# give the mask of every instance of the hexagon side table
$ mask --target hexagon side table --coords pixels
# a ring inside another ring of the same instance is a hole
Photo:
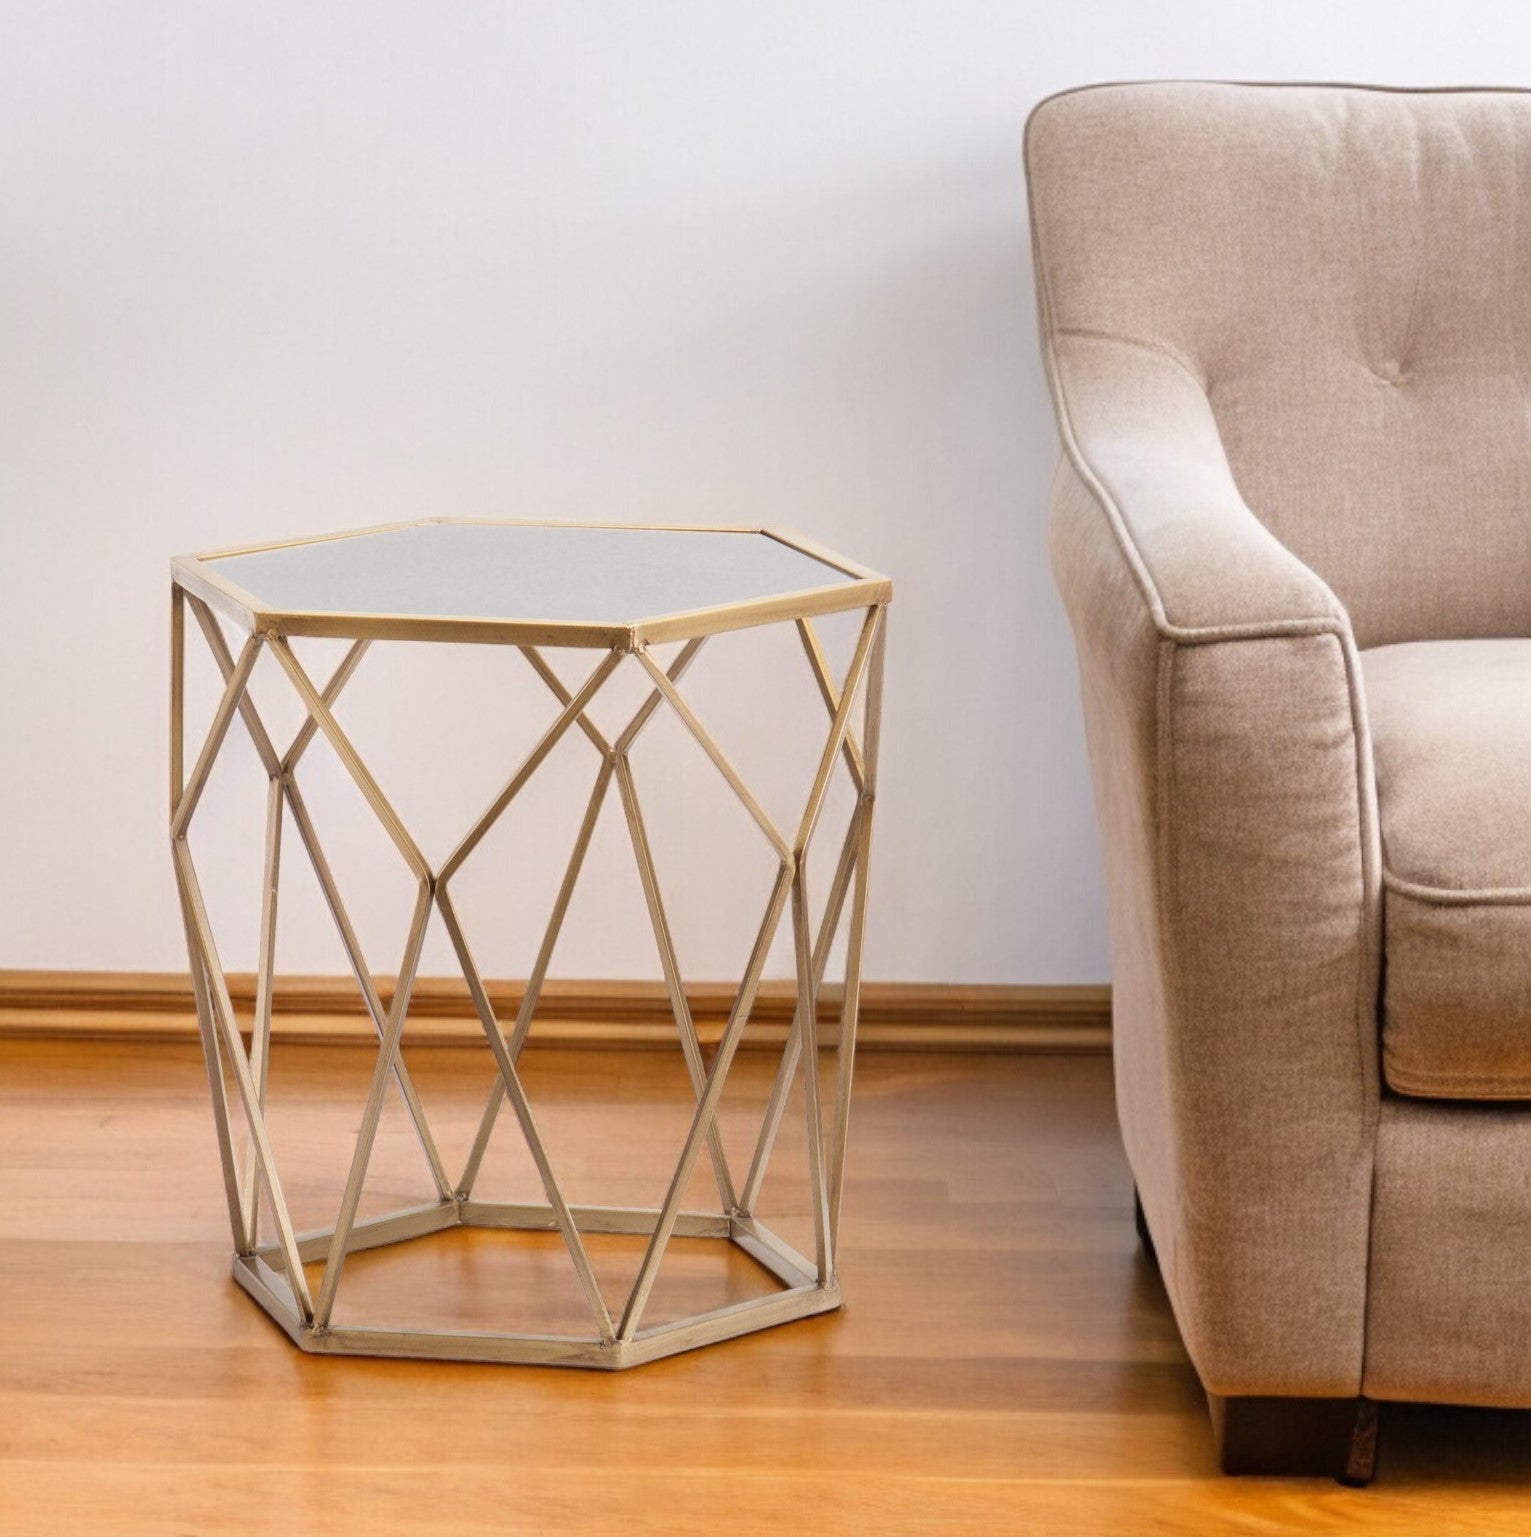
[[[305,1351],[621,1368],[838,1307],[841,1295],[835,1267],[856,1037],[890,581],[792,534],[756,529],[441,519],[175,558],[172,570],[171,841],[239,1283]],[[569,1206],[516,1067],[599,813],[616,783],[696,1105],[662,1207]],[[336,701],[375,638],[515,645],[561,706],[553,723],[444,862],[432,868],[333,714]],[[312,865],[380,1041],[353,1156],[333,1227],[296,1234],[265,1125],[281,845],[289,821]],[[777,857],[777,875],[712,1064],[705,1064],[668,924],[629,754],[646,724],[662,706],[676,715],[749,814]],[[331,1319],[349,1254],[431,1236],[454,1226],[561,1233],[592,1317],[591,1334],[553,1335],[339,1327]],[[452,879],[564,735],[577,726],[600,757],[595,782],[514,1023],[507,1030],[496,1016],[450,896]],[[830,725],[797,826],[778,828],[679,691],[680,680],[710,634],[779,622],[795,624]],[[244,1046],[187,837],[201,796],[237,714],[268,776],[256,997],[249,1048]],[[461,1177],[448,1176],[400,1049],[417,967],[433,910],[446,928],[498,1073]],[[297,768],[311,741],[323,734],[414,878],[416,899],[391,1001],[384,1007],[298,783]],[[742,1184],[730,1167],[715,1118],[776,932],[790,910],[798,1002]],[[778,1292],[647,1328],[643,1316],[671,1237],[722,1239],[749,1254],[782,1285]],[[434,1202],[358,1221],[360,1199],[389,1082],[397,1084],[437,1191]],[[758,1221],[754,1207],[801,1066],[815,1253],[806,1258]],[[538,1170],[545,1204],[489,1203],[472,1192],[503,1105],[509,1104]],[[842,761],[857,796],[816,932],[808,903],[807,862],[832,774]],[[185,613],[189,607],[225,683],[204,741],[188,774],[184,746]],[[832,1119],[825,1127],[819,1080],[818,998],[833,942],[849,912]],[[247,687],[261,650],[271,651],[305,708],[306,720],[284,753],[271,740]],[[609,1311],[583,1241],[590,1232],[647,1237],[640,1269],[619,1315]],[[642,668],[652,689],[624,729],[608,740],[587,713],[591,701],[626,658]],[[818,615],[860,609],[865,612],[845,677],[836,679],[812,623]],[[311,679],[288,642],[298,636],[333,636],[353,642],[322,688]],[[544,645],[604,651],[579,687],[570,688],[538,649]],[[717,1211],[683,1210],[683,1196],[704,1149],[718,1190]],[[250,1137],[244,1157],[236,1151],[227,1075]],[[248,632],[237,658],[225,639],[215,609]],[[648,649],[667,640],[684,642],[667,668]],[[316,1296],[303,1266],[324,1261]],[[276,1235],[261,1241],[262,1195]]]

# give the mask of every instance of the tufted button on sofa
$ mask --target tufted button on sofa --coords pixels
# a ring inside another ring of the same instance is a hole
[[[1226,1469],[1371,1476],[1378,1400],[1531,1406],[1531,94],[1153,82],[1085,88],[1044,101],[1027,126],[1026,155],[1043,348],[1064,449],[1052,490],[1051,552],[1076,642],[1109,889],[1118,1113],[1146,1227],[1189,1352],[1208,1392]]]

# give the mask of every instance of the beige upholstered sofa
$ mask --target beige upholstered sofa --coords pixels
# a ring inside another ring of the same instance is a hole
[[[1064,448],[1052,490],[1051,549],[1077,644],[1109,886],[1119,1118],[1149,1231],[1187,1348],[1210,1396],[1227,1468],[1369,1476],[1377,1400],[1531,1406],[1531,94],[1165,83],[1088,88],[1049,99],[1032,115],[1026,146],[1045,355]]]

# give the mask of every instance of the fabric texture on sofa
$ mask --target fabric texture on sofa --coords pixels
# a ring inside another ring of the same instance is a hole
[[[1387,1084],[1402,1094],[1461,1099],[1531,1099],[1531,639],[1402,644],[1363,653],[1362,662],[1375,757],[1384,859],[1384,924],[1383,1061]]]
[[[1063,445],[1048,540],[1075,636],[1108,882],[1119,1120],[1170,1298],[1202,1382],[1223,1397],[1431,1397],[1531,1404],[1531,1314],[1491,1376],[1497,1306],[1512,1286],[1504,1266],[1472,1260],[1498,1222],[1531,1232],[1531,1143],[1518,1143],[1525,1108],[1434,1104],[1424,1096],[1531,1097],[1531,542],[1531,94],[1163,83],[1085,88],[1045,101],[1028,124],[1026,154],[1043,348]],[[1493,1157],[1479,1197],[1469,1193],[1478,1156]]]

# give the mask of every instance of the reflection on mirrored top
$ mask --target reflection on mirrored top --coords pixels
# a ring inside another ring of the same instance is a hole
[[[448,618],[615,625],[853,583],[858,577],[764,532],[568,525],[434,522],[204,559],[201,564],[272,610],[284,613],[436,616]]]

